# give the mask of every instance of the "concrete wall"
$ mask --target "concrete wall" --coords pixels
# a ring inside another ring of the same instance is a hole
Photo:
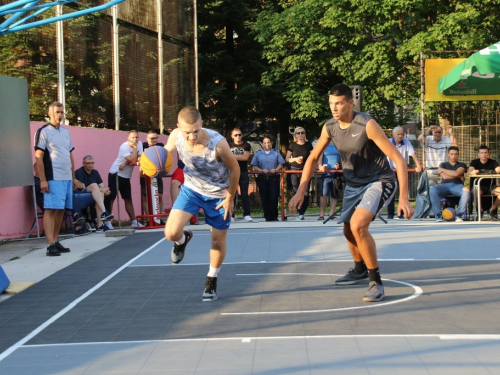
[[[74,146],[73,156],[75,161],[75,169],[82,167],[82,158],[90,153],[95,159],[95,169],[98,170],[106,186],[109,169],[117,156],[120,145],[127,140],[128,132],[103,129],[83,128],[69,126]],[[34,210],[31,196],[27,187],[0,188],[0,239],[25,237],[31,226],[34,216]],[[139,167],[134,170],[132,178],[132,196],[136,215],[141,214],[141,203],[139,179]],[[164,207],[171,207],[170,192],[170,178],[164,178]],[[31,123],[30,128],[32,145],[36,130],[44,123]],[[121,221],[128,221],[129,219],[121,199],[120,211]],[[159,142],[166,144],[168,136],[160,135]],[[140,141],[146,142],[146,133],[140,133]],[[117,206],[115,201],[113,212],[117,221]],[[33,146],[31,150],[33,163],[35,159]],[[174,168],[177,164],[176,154],[174,155]]]

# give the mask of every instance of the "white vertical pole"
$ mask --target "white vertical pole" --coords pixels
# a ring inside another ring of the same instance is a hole
[[[65,108],[65,82],[64,59],[64,50],[63,21],[58,21],[56,26],[57,30],[57,50],[58,80],[58,100]],[[62,16],[63,12],[62,9],[62,5],[56,5],[56,16]]]
[[[199,94],[198,73],[198,34],[197,30],[198,26],[197,21],[197,0],[193,0],[194,16],[194,51],[194,57],[195,79],[195,106],[198,110],[199,108]]]
[[[164,121],[163,123],[164,115],[164,85],[163,62],[163,54],[162,31],[162,0],[157,0],[157,13],[158,45],[158,70],[159,92],[159,130],[160,134],[163,134],[164,128]]]
[[[120,79],[119,70],[119,55],[118,22],[117,23],[118,15],[118,5],[114,5],[112,8],[113,32],[113,80],[114,94],[115,126],[115,130],[119,130],[120,126],[120,96],[119,77]]]

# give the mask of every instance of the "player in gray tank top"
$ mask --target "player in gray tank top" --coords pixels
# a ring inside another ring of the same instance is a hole
[[[211,234],[210,265],[202,295],[202,301],[213,301],[217,299],[217,277],[226,253],[226,238],[234,208],[234,199],[240,175],[240,168],[225,138],[215,131],[202,128],[203,123],[200,112],[195,107],[185,107],[179,112],[177,129],[173,130],[165,147],[169,153],[177,149],[179,158],[185,165],[184,170],[185,181],[173,206],[165,227],[165,237],[174,243],[171,253],[171,262],[177,264],[181,262],[185,254],[186,246],[193,236],[193,231],[183,229],[191,218],[202,208],[205,214],[205,223],[211,226]]]
[[[296,194],[289,202],[289,207],[292,213],[303,204],[305,190],[321,155],[330,142],[334,143],[341,156],[343,171],[346,181],[344,193],[342,212],[338,223],[344,223],[344,232],[355,266],[335,282],[336,285],[350,285],[369,280],[369,287],[363,298],[364,302],[376,302],[384,299],[384,289],[380,275],[375,242],[369,231],[369,225],[380,211],[389,203],[397,188],[396,178],[387,161],[387,156],[395,162],[400,186],[400,193],[398,213],[403,213],[407,220],[415,213],[408,200],[408,180],[406,163],[393,144],[389,141],[376,121],[367,114],[353,111],[353,102],[351,89],[346,84],[339,84],[330,89],[329,102],[333,118],[324,125],[321,135],[304,167],[299,188]]]

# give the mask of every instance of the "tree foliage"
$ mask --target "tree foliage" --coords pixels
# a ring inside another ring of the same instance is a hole
[[[284,99],[281,93],[283,86],[278,83],[273,86],[262,86],[261,81],[261,76],[267,69],[267,63],[262,56],[262,46],[256,40],[252,28],[258,13],[262,9],[259,0],[203,0],[198,2],[199,44],[199,69],[200,107],[205,118],[214,126],[229,128],[262,118],[286,122],[289,117],[289,105]]]
[[[293,107],[292,116],[299,119],[326,119],[329,115],[326,103],[328,90],[333,84],[342,82],[352,85],[361,85],[364,89],[364,109],[380,113],[379,123],[389,126],[407,120],[404,112],[394,119],[393,107],[406,108],[414,106],[420,97],[420,73],[419,60],[421,51],[479,49],[500,40],[499,0],[438,1],[401,0],[317,0],[287,1],[283,0],[278,4],[268,4],[260,14],[254,28],[258,40],[263,46],[265,59],[273,66],[263,74],[263,82],[268,85],[285,84],[284,95]],[[448,57],[438,53],[428,53],[427,56]]]

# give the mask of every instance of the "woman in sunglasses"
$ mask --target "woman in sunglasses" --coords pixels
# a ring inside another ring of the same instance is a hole
[[[285,160],[291,164],[291,170],[302,170],[308,157],[313,148],[312,144],[307,139],[305,129],[302,127],[297,127],[294,132],[294,142],[290,143],[287,152]],[[308,207],[310,182],[309,183],[304,198],[303,204],[298,210],[298,215],[297,220],[304,220],[304,214]],[[290,176],[292,186],[294,193],[296,193],[300,183],[301,173],[292,173]]]

